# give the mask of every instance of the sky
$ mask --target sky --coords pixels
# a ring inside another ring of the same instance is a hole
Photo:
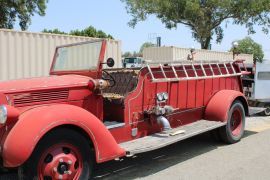
[[[134,29],[129,27],[127,23],[132,19],[131,15],[127,14],[124,3],[119,0],[71,0],[65,1],[49,0],[46,11],[46,16],[43,17],[36,15],[32,18],[32,22],[27,31],[35,32],[39,32],[46,28],[47,29],[52,29],[57,28],[62,31],[68,32],[75,29],[83,29],[91,25],[111,35],[116,39],[122,41],[122,52],[131,51],[139,51],[140,47],[144,42],[153,41],[152,37],[156,35],[162,37],[162,46],[173,46],[187,48],[193,47],[200,48],[200,44],[193,40],[190,29],[183,25],[179,25],[177,29],[169,30],[154,16],[150,16],[146,21],[138,23]],[[227,24],[225,22],[221,25],[224,27],[224,38],[221,44],[216,44],[213,40],[212,45],[212,50],[223,51],[227,51],[231,48],[231,44],[233,41],[242,39],[248,36],[246,28],[242,26]],[[257,33],[251,36],[251,38],[262,45],[265,55],[265,59],[270,59],[270,34],[267,35],[260,31],[260,27],[255,27]],[[19,30],[19,26],[17,24],[15,29]]]

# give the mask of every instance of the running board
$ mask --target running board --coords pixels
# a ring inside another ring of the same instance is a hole
[[[127,156],[131,156],[135,154],[146,152],[161,148],[172,144],[177,142],[197,135],[226,125],[226,123],[222,122],[211,121],[203,120],[199,120],[199,121],[173,129],[165,133],[158,133],[154,134],[141,138],[131,141],[126,142],[119,144],[122,148],[126,150]]]

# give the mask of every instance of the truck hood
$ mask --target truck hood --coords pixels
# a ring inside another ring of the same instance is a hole
[[[62,76],[54,76],[35,78],[23,79],[19,80],[15,80],[0,82],[0,94],[20,92],[31,91],[39,90],[43,90],[59,88],[78,87],[87,86],[89,81],[91,78],[89,77],[77,75],[64,75]]]

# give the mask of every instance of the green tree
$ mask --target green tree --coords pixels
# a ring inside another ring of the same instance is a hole
[[[223,33],[222,22],[230,20],[232,23],[246,26],[249,34],[255,33],[254,25],[258,25],[262,27],[263,32],[268,33],[268,28],[270,24],[269,12],[270,8],[270,0],[258,0],[260,1],[252,0],[209,0],[120,0],[126,4],[127,12],[133,17],[129,24],[132,28],[140,21],[146,20],[149,15],[154,15],[161,20],[161,22],[165,24],[167,28],[177,28],[177,24],[183,24],[191,28],[193,37],[201,44],[201,48],[204,49],[208,48],[213,37],[215,36],[216,42],[219,43],[222,41],[224,35]]]
[[[126,52],[121,56],[125,58],[132,57],[133,56],[131,52]]]
[[[90,26],[82,30],[75,29],[77,30],[72,30],[68,33],[61,31],[57,29],[49,30],[45,29],[41,32],[47,33],[58,34],[62,34],[78,36],[93,37],[99,38],[103,38],[114,39],[110,34],[107,35],[106,33],[100,30],[96,30],[93,26]]]
[[[254,63],[257,62],[262,62],[264,57],[264,53],[261,45],[257,43],[249,37],[247,37],[241,40],[237,41],[238,43],[238,47],[234,50],[238,53],[253,54],[253,59]],[[233,49],[229,50],[232,51],[233,51]]]
[[[40,16],[44,16],[45,15],[46,5],[48,1],[49,0],[0,0],[0,28],[4,28],[11,29],[13,28],[16,21],[17,20],[19,20],[19,24],[22,30],[26,30],[31,22],[31,17],[36,13],[40,15]]]
[[[146,48],[150,47],[154,47],[156,45],[150,42],[146,42],[143,44],[142,45],[139,52],[141,54],[143,54],[143,50]]]
[[[49,30],[45,29],[41,32],[45,33],[58,34],[69,34],[67,33],[66,33],[57,29]]]

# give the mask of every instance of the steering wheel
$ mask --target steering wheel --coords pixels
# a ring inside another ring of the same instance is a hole
[[[103,68],[102,72],[104,72],[108,77],[109,75],[109,78],[105,78],[103,75],[102,78],[104,80],[108,80],[106,81],[112,82],[112,85],[111,82],[109,88],[110,87],[111,87],[115,86],[116,82],[113,76],[105,70]]]

